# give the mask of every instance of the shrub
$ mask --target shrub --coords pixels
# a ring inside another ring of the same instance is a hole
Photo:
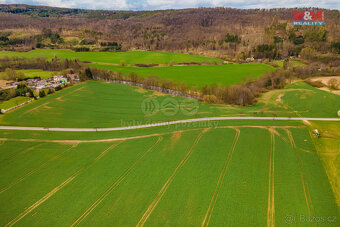
[[[314,81],[313,81],[309,79],[305,80],[306,83],[314,87],[320,88],[325,86],[320,80]]]
[[[54,93],[54,90],[50,88],[49,87],[48,94],[50,94]]]
[[[39,98],[40,96],[41,98],[46,96],[46,94],[44,90],[40,90],[39,94]]]
[[[56,91],[62,90],[62,87],[60,85],[56,87],[55,90]]]
[[[333,78],[329,80],[328,83],[328,87],[331,89],[335,90],[339,89],[339,83],[337,79]]]
[[[214,95],[204,95],[203,98],[203,102],[215,104],[219,102],[216,96]]]
[[[121,66],[125,66],[126,65],[126,61],[125,60],[121,60],[120,63]]]

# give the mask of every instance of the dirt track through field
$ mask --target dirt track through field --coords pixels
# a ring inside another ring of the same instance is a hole
[[[48,160],[43,163],[39,166],[33,169],[24,175],[12,182],[8,185],[0,190],[0,194],[1,194],[9,189],[15,185],[26,179],[26,178],[30,176],[45,166],[50,162],[60,157],[65,153],[77,146],[79,144],[74,144],[68,149],[64,151],[60,154],[58,154],[54,156]]]
[[[286,128],[286,132],[289,138],[291,145],[293,148],[294,149],[294,153],[298,161],[300,169],[300,175],[304,193],[305,198],[309,216],[311,217],[315,214],[310,194],[305,172],[302,160],[299,154],[291,132],[287,129]]]
[[[275,144],[275,135],[273,131],[270,131],[271,139],[270,159],[269,172],[269,182],[268,199],[267,218],[267,227],[275,226],[275,214],[274,195],[274,164]]]
[[[55,194],[71,182],[80,174],[86,170],[94,164],[99,160],[98,157],[100,157],[101,158],[111,150],[118,146],[122,141],[120,143],[116,143],[111,145],[95,158],[92,162],[85,166],[81,168],[63,182],[48,193],[32,205],[26,209],[20,214],[15,218],[5,225],[6,226],[12,226],[14,225],[28,214]]]
[[[76,92],[84,89],[86,87],[81,87],[79,88],[74,90],[69,92],[69,93],[66,94],[62,96],[57,97],[56,100],[61,101],[61,102],[66,101],[62,99],[65,97],[68,97],[72,94]]]
[[[202,137],[210,128],[209,128],[202,130],[202,131],[197,137],[192,145],[189,150],[176,168],[172,174],[163,186],[154,199],[149,206],[136,226],[140,227],[144,226],[145,223],[159,202],[162,198],[168,188],[176,176],[177,174],[187,161],[191,155],[193,151],[193,150],[198,143]]]
[[[191,131],[200,130],[202,130],[202,128],[193,128],[195,129],[190,129],[180,130],[168,132],[160,133],[156,133],[147,135],[137,136],[128,137],[114,138],[107,139],[93,140],[54,140],[32,139],[26,139],[4,138],[0,138],[0,142],[7,141],[13,141],[32,142],[39,142],[60,143],[70,144],[87,143],[94,143],[107,142],[111,142],[123,140],[139,139],[144,138],[167,135],[175,133],[175,132],[180,133]],[[273,129],[277,128],[281,128],[285,129],[290,128],[305,128],[305,126],[269,126],[247,125],[242,125],[240,126],[223,126],[213,127],[216,128],[229,128],[233,129],[240,128],[259,128],[268,129],[273,128]]]
[[[235,135],[233,143],[228,152],[228,154],[223,167],[220,174],[218,181],[216,185],[214,193],[212,197],[208,208],[203,221],[202,223],[202,227],[204,226],[208,226],[214,207],[216,203],[221,186],[226,173],[230,162],[240,134],[240,130],[239,129],[235,129],[236,131],[236,135]]]
[[[28,110],[23,113],[23,115],[28,113],[33,112],[38,109],[42,107],[44,107],[48,105],[49,103],[50,102],[45,102],[47,103],[44,103],[34,108]]]
[[[97,200],[77,219],[71,226],[78,226],[94,209],[111,193],[128,175],[135,167],[138,163],[142,161],[147,155],[149,153],[163,140],[163,137],[159,137],[155,144],[154,144],[140,157],[116,180]]]

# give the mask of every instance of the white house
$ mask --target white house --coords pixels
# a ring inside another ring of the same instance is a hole
[[[62,76],[53,76],[53,81],[57,83],[67,83],[67,78],[66,78]]]

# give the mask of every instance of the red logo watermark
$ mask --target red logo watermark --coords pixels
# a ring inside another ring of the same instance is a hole
[[[324,24],[324,11],[293,11],[293,25],[296,26],[323,26]]]

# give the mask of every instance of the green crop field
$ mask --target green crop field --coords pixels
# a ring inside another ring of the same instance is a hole
[[[123,131],[95,132],[61,132],[0,130],[0,210],[0,225],[43,226],[111,225],[118,226],[257,226],[272,225],[283,226],[290,224],[301,226],[310,225],[309,217],[322,217],[324,221],[317,226],[336,226],[339,217],[338,208],[334,194],[338,192],[333,181],[337,179],[335,170],[322,167],[326,163],[337,164],[336,160],[320,158],[320,150],[325,149],[323,143],[331,139],[335,150],[336,143],[329,128],[312,125],[330,133],[320,140],[312,138],[309,132],[311,128],[298,121],[232,120],[195,124],[182,124]],[[254,106],[242,107],[223,105],[212,105],[200,103],[197,114],[191,115],[181,111],[169,116],[168,107],[161,105],[166,100],[182,103],[189,99],[176,97],[125,85],[90,80],[62,90],[0,116],[1,125],[60,127],[110,127],[146,124],[154,122],[213,116],[274,116],[288,116],[335,117],[339,99],[336,95],[313,88],[302,82],[292,84],[283,89],[265,93]],[[159,110],[152,114],[143,113],[142,102],[151,98],[160,104]]]
[[[336,204],[327,177],[305,126],[243,126],[236,126],[199,129],[190,129],[159,134],[144,134],[140,137],[127,137],[98,142],[83,140],[66,141],[62,140],[50,140],[40,136],[37,140],[2,140],[0,151],[0,225],[38,226],[102,225],[127,226],[156,226],[165,225],[170,226],[187,225],[202,226],[265,225],[273,223],[281,227],[288,224],[303,225],[311,224],[300,217],[316,216],[329,218],[321,226],[336,226],[335,220],[339,217]],[[295,217],[294,222],[288,223],[287,217]]]
[[[107,69],[125,74],[129,74],[133,72],[140,76],[156,76],[178,82],[183,82],[189,86],[197,86],[201,89],[204,85],[219,84],[224,86],[227,85],[237,84],[245,80],[251,80],[256,79],[268,71],[274,71],[274,68],[265,64],[239,64],[217,65],[207,65],[185,66],[152,67],[136,67],[120,66],[97,64],[89,64],[92,66]]]
[[[38,50],[34,50],[27,52],[0,51],[0,58],[7,56],[15,56],[28,58],[32,58],[43,57],[48,59],[52,59],[55,55],[59,58],[78,59],[82,61],[87,61],[101,63],[120,64],[124,63],[129,65],[140,64],[162,64],[189,63],[193,62],[200,63],[220,63],[224,61],[216,58],[212,58],[195,55],[176,53],[146,51],[113,52],[75,52],[70,50],[54,49],[40,49]]]
[[[16,97],[6,101],[0,102],[0,109],[4,109],[5,110],[18,105],[25,102],[31,100],[29,99],[33,99],[32,98],[20,96]]]
[[[29,69],[25,70],[16,70],[16,72],[20,72],[24,73],[25,77],[27,78],[31,78],[40,77],[41,79],[45,79],[49,78],[58,73],[58,72],[47,71],[36,69]]]
[[[189,99],[184,98],[164,95],[142,89],[120,84],[107,83],[98,81],[90,81],[85,83],[79,84],[43,98],[5,114],[0,116],[0,124],[5,125],[59,127],[112,127],[133,125],[201,117],[230,116],[284,116],[299,117],[303,116],[308,117],[337,117],[337,113],[340,102],[339,96],[328,92],[319,90],[301,82],[290,85],[285,89],[275,90],[264,94],[256,105],[247,107],[242,107],[223,105],[214,105],[198,103],[198,109],[197,113],[187,114],[179,110],[173,115],[163,113],[168,111],[162,104],[170,100],[176,102],[177,106]],[[150,98],[154,98],[158,102],[160,106],[159,110],[151,114],[144,113],[142,107],[143,101]],[[301,98],[305,102],[300,102]]]
[[[9,4],[0,7],[0,159],[0,227],[25,226],[61,227],[65,226],[164,227],[263,227],[308,227],[340,227],[340,97],[338,93],[339,54],[338,23],[335,18],[340,11],[327,8],[327,26],[313,29],[291,26],[284,17],[290,9],[243,10],[222,7],[213,8],[164,10],[142,5],[150,11],[108,11],[93,5],[70,9],[45,6],[25,5],[11,5],[12,1],[1,1]],[[56,75],[70,76],[66,82]],[[41,77],[42,81],[28,79]],[[85,9],[93,7],[98,10]]]
[[[55,55],[59,58],[78,59],[82,61],[90,62],[89,65],[94,67],[108,69],[117,72],[121,72],[127,74],[134,72],[141,76],[156,76],[178,82],[183,82],[190,86],[197,86],[200,88],[205,85],[217,84],[228,85],[237,84],[245,80],[249,80],[256,79],[268,71],[275,71],[274,67],[264,64],[241,64],[219,65],[200,65],[178,66],[146,67],[133,67],[128,65],[143,64],[155,64],[166,65],[180,63],[199,63],[208,64],[223,63],[221,59],[186,54],[162,52],[144,51],[112,52],[75,52],[70,50],[48,49],[40,49],[27,52],[22,52],[0,51],[0,58],[7,56],[13,56],[29,58],[38,57],[44,57],[51,60]],[[40,73],[42,78],[46,77],[48,73],[43,71],[20,70],[30,76],[36,76]]]
[[[194,117],[191,115],[187,116],[180,111],[174,115],[163,114],[167,111],[166,107],[162,107],[162,102],[167,99],[180,103],[186,99],[178,97],[166,96],[155,94],[153,92],[124,85],[118,84],[113,84],[95,81],[91,81],[86,83],[80,84],[64,90],[55,94],[45,97],[12,112],[1,116],[2,124],[28,125],[32,126],[36,125],[54,127],[61,127],[62,125],[66,127],[107,127],[118,126],[126,124],[132,125],[187,118]],[[160,104],[160,109],[151,115],[143,112],[142,106],[143,100],[151,98],[158,100]],[[199,110],[204,115],[213,115],[215,111],[210,109],[210,105],[201,104]]]

